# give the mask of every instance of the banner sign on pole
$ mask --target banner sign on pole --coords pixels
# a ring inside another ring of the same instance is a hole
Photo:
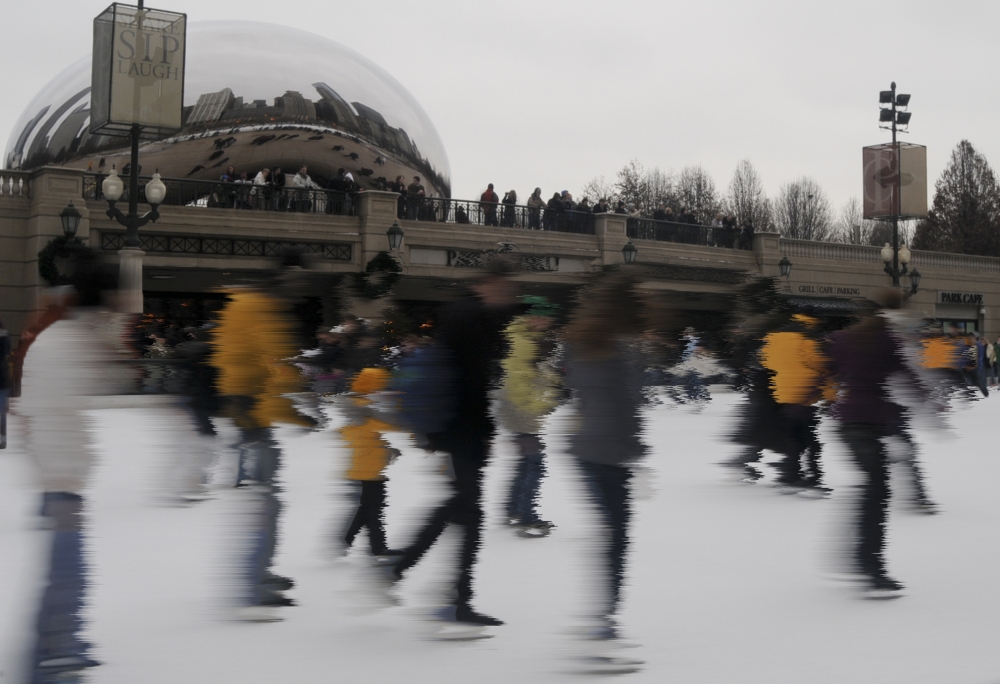
[[[140,9],[134,6],[114,3],[94,19],[94,34],[91,101],[91,132],[107,135],[128,135],[133,124],[141,126],[143,137],[155,138],[180,130],[182,123],[186,36],[186,15],[155,9]]]
[[[923,218],[927,216],[927,188],[926,147],[907,143],[898,143],[899,159],[892,143],[863,147],[864,191],[864,204],[863,211],[865,219],[890,219],[897,214],[897,190],[900,195],[898,199],[898,214],[900,219]]]

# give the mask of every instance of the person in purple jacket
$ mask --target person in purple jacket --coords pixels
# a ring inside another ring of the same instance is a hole
[[[853,561],[871,597],[898,597],[904,586],[888,575],[884,554],[889,496],[889,456],[885,441],[901,437],[908,443],[907,427],[908,418],[904,407],[893,400],[890,388],[901,383],[916,385],[920,384],[901,355],[901,346],[888,321],[879,311],[872,310],[855,326],[832,334],[829,339],[829,355],[840,393],[833,410],[840,424],[839,433],[865,478],[861,488],[860,513]],[[902,295],[896,289],[883,294],[880,304],[887,309],[899,309],[902,303]]]

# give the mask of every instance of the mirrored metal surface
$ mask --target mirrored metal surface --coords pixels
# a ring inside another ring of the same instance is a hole
[[[450,197],[450,169],[444,146],[427,114],[399,82],[366,58],[333,41],[292,28],[256,22],[230,21],[194,23],[189,26],[183,131],[169,138],[143,144],[140,162],[150,173],[155,166],[164,177],[218,179],[230,166],[253,177],[261,168],[278,166],[292,173],[305,164],[315,181],[322,183],[344,167],[362,187],[376,188],[400,175],[420,175],[430,194]],[[26,108],[10,136],[4,158],[6,168],[27,169],[53,164],[100,171],[127,164],[127,139],[90,135],[90,55],[75,62],[44,87]]]

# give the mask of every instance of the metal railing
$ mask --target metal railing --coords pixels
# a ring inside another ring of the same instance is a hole
[[[268,211],[296,212],[318,214],[357,215],[357,194],[330,190],[274,186],[273,184],[256,185],[251,182],[231,182],[162,178],[168,192],[161,206],[183,206]],[[102,174],[88,174],[84,176],[83,193],[84,199],[103,200],[102,183],[106,176]],[[145,203],[145,185],[149,178],[141,177],[139,185],[139,201]],[[129,178],[121,177],[126,188],[119,202],[124,203],[128,200]]]
[[[595,231],[594,216],[588,212],[546,209],[499,203],[489,203],[477,201],[400,195],[398,202],[398,217],[406,220],[441,222],[489,227],[513,228],[593,235]]]
[[[626,228],[628,238],[724,248],[752,250],[752,234],[738,230],[694,224],[670,222],[641,218],[628,218]]]

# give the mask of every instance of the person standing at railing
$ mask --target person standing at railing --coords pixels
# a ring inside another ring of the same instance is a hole
[[[502,225],[505,227],[514,227],[515,223],[516,211],[515,206],[517,202],[517,197],[515,189],[505,193],[502,203],[503,204]]]
[[[527,201],[526,204],[528,208],[528,228],[537,230],[541,228],[541,211],[547,205],[541,196],[541,189],[536,187],[534,191]]]
[[[233,208],[236,203],[236,195],[235,188],[231,186],[224,186],[220,203],[227,208]],[[230,184],[235,183],[240,177],[231,163],[227,168],[226,172],[221,175],[220,180],[223,183]]]
[[[336,196],[332,197],[330,205],[332,212],[338,214],[349,215],[351,211],[352,193],[357,191],[357,185],[354,183],[353,178],[350,174],[346,173],[344,168],[338,168],[337,174],[331,179],[328,186],[330,190],[336,192]]]
[[[252,185],[252,181],[250,181],[246,172],[242,172],[239,177],[235,182],[236,186],[235,197],[235,208],[242,209],[251,209],[251,199],[252,188],[248,186]]]
[[[738,239],[738,231],[736,227],[736,222],[735,217],[731,214],[729,214],[724,217],[722,222],[723,228],[723,234],[724,246],[731,249],[735,247]]]
[[[407,201],[407,218],[411,220],[418,220],[421,206],[426,193],[423,185],[421,184],[419,176],[413,176],[413,182],[406,187]]]
[[[751,250],[753,247],[753,239],[755,231],[752,222],[748,221],[742,228],[740,236],[740,249],[745,250]]]
[[[270,171],[265,167],[256,175],[253,181],[254,188],[250,191],[253,198],[254,208],[266,210],[270,204],[271,186],[270,175]]]
[[[606,198],[601,198],[596,205],[592,208],[592,213],[597,214],[607,213],[611,213],[611,209]]]
[[[497,218],[497,205],[500,199],[494,190],[494,185],[490,182],[486,191],[481,195],[480,202],[480,208],[483,218],[483,225],[490,226],[499,226]]]
[[[271,173],[271,182],[273,187],[274,201],[273,209],[280,211],[286,211],[288,200],[285,190],[286,184],[286,176],[281,167],[275,167]]]
[[[625,204],[624,200],[619,200],[615,208],[614,213],[617,214],[629,214]]]
[[[394,181],[389,184],[389,191],[397,193],[399,196],[397,200],[397,218],[405,218],[405,200],[407,193],[407,189],[404,176],[398,175]]]
[[[657,221],[667,221],[667,216],[666,208],[664,203],[660,202],[654,211],[653,215],[653,219]]]
[[[641,213],[636,207],[633,203],[627,203],[626,208],[628,217],[632,219],[637,219],[641,218]]]
[[[313,191],[322,189],[308,174],[307,166],[303,165],[298,172],[293,178],[293,186],[296,190],[296,211],[303,212],[307,212],[311,211],[313,204],[312,199]]]
[[[0,322],[0,449],[6,448],[7,432],[7,415],[9,407],[10,379],[9,363],[11,348],[10,337],[1,319]]]
[[[556,192],[546,205],[546,210],[544,216],[544,230],[556,230],[556,225],[565,209],[565,206],[562,201],[560,194]]]

